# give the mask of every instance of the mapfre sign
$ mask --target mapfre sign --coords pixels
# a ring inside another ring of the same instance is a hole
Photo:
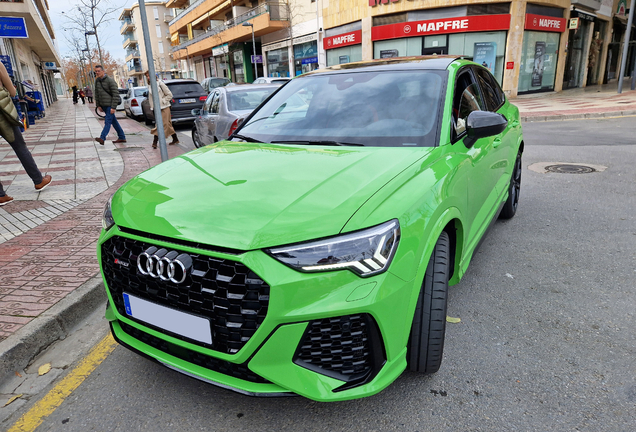
[[[554,17],[531,14],[526,14],[525,25],[525,30],[531,30],[551,32],[566,32],[566,20],[563,18],[558,18]]]
[[[381,4],[386,4],[398,2],[401,0],[369,0],[369,6],[373,7],[378,5]],[[409,0],[411,1],[413,0]]]
[[[372,41],[427,35],[471,32],[488,31],[509,30],[511,15],[507,14],[500,15],[483,15],[420,21],[405,22],[372,27]]]
[[[362,31],[360,30],[355,31],[330,37],[325,37],[323,40],[323,46],[325,50],[337,48],[347,46],[354,45],[362,43]]]

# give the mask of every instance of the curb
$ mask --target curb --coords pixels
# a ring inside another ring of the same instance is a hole
[[[13,376],[15,371],[23,371],[36,356],[54,342],[65,338],[71,330],[99,307],[105,304],[107,297],[100,272],[98,274],[67,295],[57,303],[0,343],[0,383]]]
[[[636,110],[625,110],[623,111],[613,111],[593,113],[565,114],[540,115],[534,116],[521,114],[520,118],[521,122],[557,121],[581,119],[595,119],[617,117],[636,115]]]

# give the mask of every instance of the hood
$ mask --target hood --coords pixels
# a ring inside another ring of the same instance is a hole
[[[240,250],[250,250],[304,241],[337,234],[362,204],[400,172],[430,152],[431,148],[329,147],[316,147],[245,143],[237,143],[225,141],[213,146],[207,146],[161,164],[132,179],[115,194],[112,205],[114,220],[121,226],[172,238]]]

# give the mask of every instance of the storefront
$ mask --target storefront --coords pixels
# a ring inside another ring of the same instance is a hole
[[[232,79],[228,65],[229,61],[229,53],[228,44],[224,44],[212,48],[212,53],[214,61],[214,66],[216,71],[214,76]]]
[[[318,69],[318,61],[317,38],[316,34],[312,34],[307,36],[296,38],[294,40],[294,63],[295,65],[294,70],[295,76],[314,70]]]
[[[289,41],[281,42],[267,46],[263,46],[263,51],[264,49],[267,65],[267,77],[290,77],[289,56]]]
[[[563,89],[584,87],[587,64],[591,42],[591,38],[595,20],[595,16],[581,11],[573,10],[570,15],[570,27],[568,39],[568,48],[563,83]]]
[[[341,64],[358,61],[362,61],[362,37],[361,22],[358,22],[332,29],[327,30],[326,36],[323,40],[323,47],[326,52],[327,62],[327,66],[331,66]]]
[[[520,68],[518,87],[519,94],[554,90],[557,70],[558,53],[561,35],[566,29],[566,20],[563,16],[563,9],[528,4],[526,12]]]
[[[502,84],[507,34],[510,27],[511,15],[506,13],[449,17],[433,19],[420,19],[427,18],[428,11],[418,11],[417,15],[409,12],[407,19],[420,18],[392,24],[372,26],[373,59],[419,55],[442,54],[461,55],[488,67],[500,83]],[[448,15],[467,10],[463,8],[449,8]],[[499,11],[508,12],[508,4],[499,5]],[[439,9],[429,13],[440,15]]]

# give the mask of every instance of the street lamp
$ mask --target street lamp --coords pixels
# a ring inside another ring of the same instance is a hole
[[[85,31],[85,36],[86,48],[81,51],[86,51],[90,62],[90,70],[89,75],[91,84],[93,89],[94,89],[95,85],[94,80],[94,74],[92,60],[92,56],[90,52],[88,41],[88,36],[91,35],[96,35],[95,31]]]
[[[247,26],[251,27],[252,34],[253,50],[253,55],[255,72],[255,77],[258,78],[258,64],[256,61],[255,39],[254,32],[254,27],[252,23],[248,22],[244,22],[241,26]]]

